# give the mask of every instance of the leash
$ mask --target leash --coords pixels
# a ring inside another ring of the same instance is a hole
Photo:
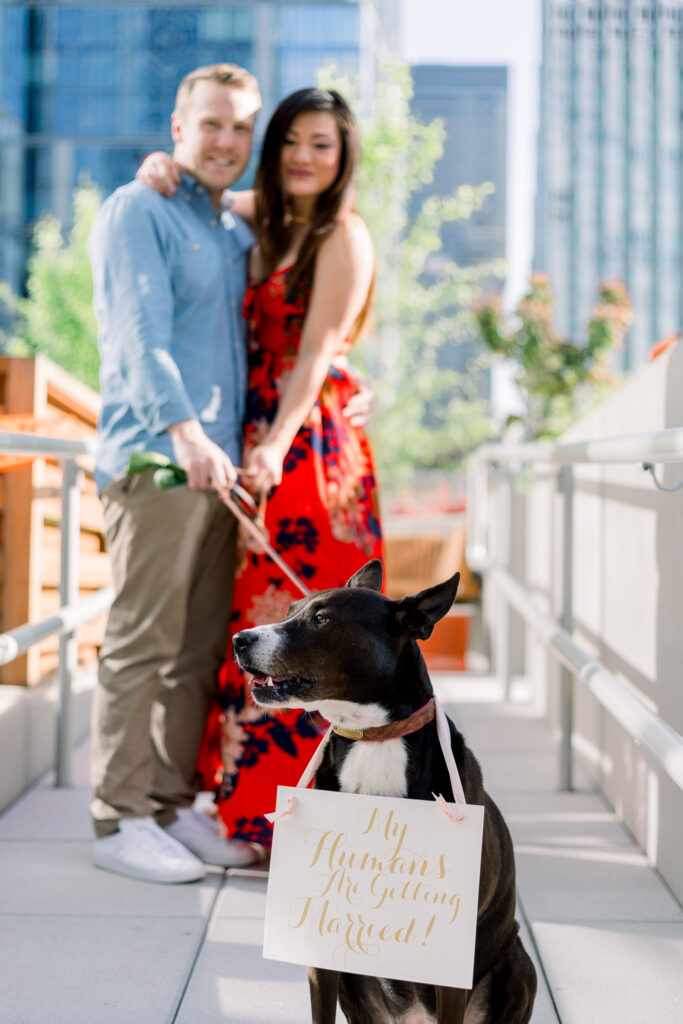
[[[235,482],[230,490],[230,495],[221,494],[213,488],[212,492],[217,494],[250,536],[257,541],[266,555],[273,561],[304,596],[309,596],[311,591],[285,562],[271,544],[264,521],[265,501],[258,505],[244,488]],[[161,453],[140,451],[130,453],[127,471],[128,475],[153,471],[153,483],[158,488],[164,490],[187,484],[188,477],[186,471]]]

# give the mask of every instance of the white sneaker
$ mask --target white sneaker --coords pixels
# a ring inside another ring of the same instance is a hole
[[[232,840],[219,835],[214,822],[210,816],[190,808],[176,808],[177,819],[164,830],[171,836],[207,864],[225,867],[243,867],[254,863],[258,858],[258,853],[252,845],[242,840],[236,839]]]
[[[94,841],[94,862],[97,867],[140,880],[169,884],[190,882],[199,880],[205,876],[205,866],[183,845],[173,839],[150,817],[124,818],[119,821],[119,831],[109,836]]]

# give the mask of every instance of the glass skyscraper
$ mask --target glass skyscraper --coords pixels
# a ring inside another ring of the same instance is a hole
[[[577,0],[543,0],[544,21],[534,268],[549,272],[557,301],[556,326],[575,341],[583,336],[600,280],[619,279],[627,285],[636,314],[623,360],[627,368],[642,363],[653,343],[683,329],[683,150],[681,145],[683,52],[680,45],[683,28],[683,0],[656,3],[643,0],[627,0],[584,3]]]
[[[19,2],[0,0],[0,276],[17,288],[21,281],[32,220],[49,210],[65,224],[70,223],[72,191],[83,171],[107,194],[132,177],[146,152],[170,146],[170,117],[179,80],[196,66],[225,60],[243,65],[259,77],[264,103],[259,125],[261,131],[278,99],[295,89],[315,83],[316,69],[331,64],[359,75],[362,87],[370,87],[374,64],[382,39],[381,22],[385,18],[395,24],[397,0],[328,0],[289,2],[278,0],[157,4],[148,2]]]
[[[414,208],[430,194],[447,195],[460,185],[476,185],[492,181],[495,192],[487,197],[482,207],[466,220],[444,225],[442,229],[443,250],[430,257],[429,266],[436,274],[444,261],[453,261],[463,267],[505,258],[506,241],[506,208],[508,68],[501,66],[419,64],[412,67],[414,94],[411,107],[422,121],[428,122],[438,117],[443,121],[446,133],[443,156],[436,166],[433,182],[417,196]],[[450,366],[463,371],[470,357],[481,350],[481,341],[474,338],[464,341],[454,342],[444,356]],[[503,284],[498,278],[483,282],[486,291],[500,290]]]
[[[455,65],[435,65],[421,64],[412,66],[414,90],[412,109],[425,123],[440,117],[446,132],[443,156],[436,167],[434,180],[428,192],[441,195],[449,194],[459,185],[492,182],[496,188],[482,208],[465,221],[445,226],[443,231],[444,251],[448,258],[463,266],[505,257],[506,193],[507,158],[506,153],[508,68],[503,66]]]

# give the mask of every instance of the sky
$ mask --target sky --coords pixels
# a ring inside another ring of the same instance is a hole
[[[507,249],[508,277],[503,304],[512,308],[525,290],[533,256],[533,208],[535,192],[536,136],[538,121],[538,79],[541,45],[541,0],[402,0],[402,55],[408,63],[503,64],[509,67],[507,219]]]

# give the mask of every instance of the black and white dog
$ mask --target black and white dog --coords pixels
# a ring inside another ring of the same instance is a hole
[[[253,675],[252,690],[255,701],[263,706],[318,710],[335,728],[314,783],[319,789],[426,800],[440,793],[450,802],[453,798],[451,783],[429,708],[433,690],[416,638],[428,638],[436,622],[449,610],[455,598],[460,575],[396,602],[381,595],[382,563],[374,559],[349,580],[346,587],[319,592],[294,603],[283,622],[242,631],[233,638],[234,649],[241,669]],[[452,748],[467,802],[485,806],[473,990],[410,983],[308,968],[313,1024],[334,1024],[337,999],[350,1024],[428,1024],[528,1024],[536,991],[536,971],[520,940],[515,915],[515,872],[512,842],[502,815],[483,787],[481,768],[453,723],[449,720]]]

